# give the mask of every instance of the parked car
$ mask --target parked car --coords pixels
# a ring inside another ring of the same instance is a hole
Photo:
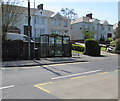
[[[6,40],[22,40],[24,42],[28,42],[28,36],[23,34],[13,33],[7,33],[6,36]],[[32,39],[31,42],[34,42]]]
[[[108,49],[105,51],[109,52],[112,52],[112,50],[115,50],[115,47],[110,46],[106,48]]]

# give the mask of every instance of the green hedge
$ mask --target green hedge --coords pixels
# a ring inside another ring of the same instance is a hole
[[[100,56],[100,52],[101,48],[98,43],[99,42],[93,39],[86,39],[85,42],[85,49],[84,54],[87,55],[96,56]]]
[[[115,40],[115,44],[116,50],[120,50],[120,38],[118,38]]]
[[[115,41],[113,41],[111,42],[110,43],[111,46],[115,46]]]
[[[72,44],[72,49],[77,51],[84,52],[85,48],[84,46],[80,45]]]
[[[112,38],[108,38],[107,41],[112,42],[114,40]]]

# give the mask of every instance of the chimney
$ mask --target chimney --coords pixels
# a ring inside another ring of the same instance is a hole
[[[91,19],[92,19],[92,13],[88,14],[85,16],[88,17]]]
[[[41,4],[37,6],[38,11],[39,10],[43,10],[43,4]]]

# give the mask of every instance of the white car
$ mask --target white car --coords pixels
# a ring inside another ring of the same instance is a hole
[[[105,51],[110,52],[116,48],[114,47],[110,46],[106,48],[108,49]]]
[[[24,42],[28,42],[28,36],[23,34],[13,33],[7,33],[6,36],[6,40],[22,40]],[[34,42],[32,39],[31,42]]]

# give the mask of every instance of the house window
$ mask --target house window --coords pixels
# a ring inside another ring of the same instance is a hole
[[[28,23],[28,16],[25,16],[24,21],[26,23]]]
[[[66,35],[68,31],[65,31]]]
[[[37,24],[44,24],[45,19],[44,18],[39,16],[35,16],[34,23]]]
[[[44,29],[40,29],[40,34],[44,34],[45,32],[45,30]]]
[[[34,33],[36,34],[36,29],[34,29]]]
[[[110,33],[108,33],[108,38],[112,38],[112,34]]]
[[[42,17],[42,24],[45,24],[45,19],[46,18]]]
[[[51,33],[54,34],[61,34],[61,31],[59,30],[51,30]]]
[[[37,16],[36,19],[36,23],[39,24],[40,22],[39,16]]]
[[[109,25],[108,30],[111,30],[111,27]]]
[[[86,30],[88,28],[88,24],[86,24],[85,26]]]
[[[106,28],[102,27],[101,26],[101,30],[104,30]]]
[[[34,21],[35,25],[37,23],[36,19],[37,20],[36,16],[34,16]]]
[[[56,25],[59,26],[60,26],[60,21],[58,20],[56,20]]]
[[[67,27],[68,24],[67,21],[64,21],[64,27]]]
[[[95,24],[94,29],[97,30],[97,25],[96,26]]]
[[[52,25],[56,26],[60,26],[60,21],[55,19],[53,19],[51,23]]]

